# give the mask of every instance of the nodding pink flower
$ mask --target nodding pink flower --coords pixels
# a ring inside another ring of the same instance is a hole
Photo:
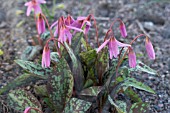
[[[78,17],[76,21],[73,22],[72,26],[82,29],[84,26],[85,25],[84,33],[87,34],[89,30],[91,25],[90,21],[91,15],[87,16],[89,17]],[[76,33],[76,32],[75,31],[75,33]]]
[[[117,47],[129,47],[132,45],[122,43],[118,41],[117,41],[115,37],[111,37],[111,38],[107,40],[97,49],[97,53],[105,46],[108,44],[109,51],[110,55],[110,59],[114,58],[113,57],[113,55],[116,59],[119,53],[119,48]]]
[[[35,14],[41,13],[42,12],[41,9],[40,4],[43,3],[43,4],[47,2],[44,0],[33,0],[28,2],[27,3],[26,1],[25,6],[28,6],[27,10],[27,14],[25,15],[29,16],[31,12],[32,9],[34,9]]]
[[[60,29],[59,31],[60,31],[58,40],[62,43],[67,41],[68,40],[70,46],[71,44],[72,35],[70,31],[72,29],[76,31],[82,32],[84,31],[80,29],[75,27],[69,26],[63,24]],[[59,48],[60,47],[60,43],[58,43]],[[56,29],[56,33],[58,30],[59,29]]]
[[[42,66],[43,68],[47,68],[50,67],[50,50],[48,45],[47,43],[44,47],[42,57]]]
[[[119,26],[122,37],[124,37],[124,39],[127,35],[125,24],[122,22],[121,22],[120,26]]]
[[[30,113],[30,110],[33,109],[37,111],[43,112],[37,108],[29,107],[27,107],[24,111],[24,113]]]
[[[24,111],[24,113],[29,113],[29,112],[31,109],[31,107],[27,107]]]
[[[131,68],[135,68],[136,66],[136,56],[132,48],[131,47],[127,48],[129,49],[128,58],[129,56],[129,65]]]
[[[40,34],[45,32],[45,23],[44,19],[41,14],[41,12],[38,17],[37,23],[38,33]]]
[[[147,36],[145,40],[145,45],[148,56],[150,59],[155,59],[155,54],[152,43],[151,42],[149,38]]]

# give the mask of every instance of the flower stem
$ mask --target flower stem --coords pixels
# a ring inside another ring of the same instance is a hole
[[[38,26],[36,16],[36,14],[34,14],[34,19],[36,24],[36,28],[38,35],[38,39],[39,45],[42,45],[42,40],[41,42],[40,34],[38,32]]]
[[[127,52],[128,54],[128,49],[126,50],[122,58],[120,58],[121,56],[122,51],[124,47],[123,47],[120,53],[118,63],[116,67],[116,78],[118,75],[118,70],[123,61],[126,56]],[[146,36],[147,38],[147,35],[143,34],[139,34],[141,35],[136,36],[130,43],[131,46],[136,40],[137,39],[142,36]]]

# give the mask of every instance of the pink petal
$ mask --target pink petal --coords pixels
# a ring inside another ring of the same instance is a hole
[[[39,4],[33,6],[35,14],[37,14],[42,13],[41,8]]]
[[[38,33],[40,34],[45,32],[45,23],[43,19],[44,18],[39,17],[37,24],[38,28]]]
[[[118,46],[121,47],[131,47],[131,45],[129,44],[122,43],[116,40]]]
[[[97,54],[104,46],[105,48],[106,44],[111,40],[109,39],[107,40],[101,45],[100,46],[97,50]]]
[[[66,36],[67,35],[69,41],[69,45],[71,45],[72,34],[71,34],[69,30],[66,32]]]
[[[120,31],[123,38],[124,36],[124,39],[127,35],[126,28],[124,24],[125,23],[121,23],[119,29],[120,27]]]
[[[119,51],[117,43],[115,38],[113,39],[111,39],[110,44],[110,48],[111,46],[110,51],[110,52],[114,52],[112,53],[115,58],[117,58],[117,57],[119,53]],[[111,59],[112,59],[112,58],[111,57]]]
[[[70,26],[66,26],[67,28],[75,30],[81,32],[85,32],[83,30],[75,27]]]
[[[77,20],[82,21],[80,20],[84,20],[88,17],[77,17]]]
[[[30,2],[27,2],[23,5],[28,6],[32,5],[32,4],[31,0]]]
[[[38,3],[43,3],[43,4],[47,2],[44,0],[37,0]]]
[[[135,68],[136,66],[136,57],[135,53],[134,53],[132,48],[129,48],[129,55],[128,53],[129,61],[129,65],[131,68]]]
[[[27,14],[25,15],[29,16],[31,12],[32,8],[32,5],[29,5],[27,9]]]
[[[151,59],[155,59],[155,54],[152,43],[151,42],[149,39],[150,38],[146,39],[145,44],[146,50],[149,58]]]
[[[29,112],[31,109],[31,107],[27,107],[24,111],[24,113],[29,113]]]
[[[51,30],[56,24],[58,28],[58,20],[52,24],[50,28]]]

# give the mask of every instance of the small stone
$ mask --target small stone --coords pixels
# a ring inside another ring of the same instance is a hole
[[[154,31],[155,29],[154,23],[152,22],[144,22],[144,28],[148,30]]]

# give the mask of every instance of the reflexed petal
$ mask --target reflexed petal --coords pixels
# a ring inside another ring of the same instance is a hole
[[[38,28],[38,33],[40,34],[45,32],[45,23],[43,19],[44,18],[39,17],[37,24]]]
[[[126,28],[124,24],[125,23],[121,23],[119,29],[120,27],[120,31],[123,38],[124,36],[124,39],[127,35]]]
[[[46,45],[45,45],[43,50],[42,61],[42,67],[45,68],[50,67],[50,50],[48,46]]]
[[[87,34],[90,28],[90,26],[86,25],[86,28],[83,30],[85,30],[84,33]]]
[[[32,8],[32,5],[29,5],[27,9],[27,14],[25,15],[29,16],[31,12]]]
[[[106,44],[111,40],[109,39],[107,40],[101,45],[100,46],[97,50],[97,54],[104,46],[105,48]]]
[[[77,20],[82,21],[80,20],[84,20],[88,17],[77,17]]]
[[[52,24],[50,28],[51,30],[56,24],[58,28],[58,20]]]
[[[27,107],[24,111],[24,113],[29,113],[29,112],[31,109],[31,107]]]
[[[129,61],[129,65],[131,68],[135,68],[136,66],[136,57],[135,53],[134,53],[132,48],[129,48],[129,55],[128,53]]]
[[[66,26],[67,28],[75,30],[81,32],[85,32],[83,30],[75,27],[70,26]]]
[[[23,5],[28,6],[32,5],[32,4],[31,0],[30,2],[27,2]]]
[[[38,3],[46,3],[46,1],[44,0],[37,0]]]
[[[121,47],[131,47],[131,45],[129,44],[122,43],[116,40],[118,46]]]
[[[155,54],[152,43],[151,42],[149,39],[150,38],[146,39],[145,44],[146,50],[149,58],[151,59],[155,59]]]

